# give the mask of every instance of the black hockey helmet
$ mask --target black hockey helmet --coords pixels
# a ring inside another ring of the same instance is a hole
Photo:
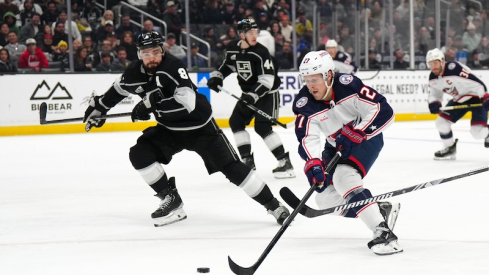
[[[259,28],[257,24],[254,19],[243,19],[237,23],[237,29],[238,33],[245,33],[250,30],[257,29],[255,30],[259,30]]]
[[[152,32],[148,32],[140,34],[137,39],[136,45],[139,51],[143,49],[158,47],[162,48],[162,50],[164,50],[163,45],[163,40],[159,33],[155,31],[150,31]]]

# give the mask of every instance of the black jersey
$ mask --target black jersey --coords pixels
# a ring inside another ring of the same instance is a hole
[[[277,92],[281,82],[278,76],[278,68],[276,62],[266,47],[259,43],[252,47],[245,49],[240,48],[242,40],[230,42],[227,47],[225,59],[218,70],[226,77],[235,71],[238,75],[237,78],[240,86],[243,92],[251,92],[255,93],[261,97],[270,92]]]
[[[162,61],[154,75],[148,75],[145,71],[141,60],[133,61],[126,69],[120,78],[116,79],[111,88],[107,91],[102,99],[102,103],[108,107],[114,106],[130,94],[135,94],[143,98],[147,93],[158,92],[162,95],[163,100],[157,103],[156,109],[153,113],[158,123],[171,130],[182,131],[200,128],[207,124],[212,118],[212,111],[210,103],[204,95],[198,93],[196,85],[192,82],[186,69],[182,61],[171,55],[164,55]]]

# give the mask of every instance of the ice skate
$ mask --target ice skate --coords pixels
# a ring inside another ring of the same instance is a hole
[[[391,230],[393,230],[395,226],[396,222],[400,209],[400,203],[382,202],[377,202],[378,205],[381,213],[386,223]]]
[[[254,162],[254,158],[253,154],[248,154],[250,155],[244,155],[242,158],[242,162],[254,170],[256,170],[255,164]]]
[[[290,214],[289,210],[284,206],[275,198],[272,201],[264,205],[267,210],[268,213],[272,215],[276,220],[278,224],[282,225],[283,223],[287,218]],[[273,209],[272,205],[275,205],[275,209]]]
[[[485,138],[484,143],[485,148],[489,148],[489,135]]]
[[[435,152],[434,157],[435,160],[455,160],[456,158],[456,145],[458,141],[456,138],[454,144],[439,151]]]
[[[273,173],[274,177],[278,179],[289,178],[294,178],[295,176],[294,169],[290,161],[289,157],[289,153],[287,152],[282,159],[279,160],[279,163],[277,168],[273,169]]]
[[[158,209],[151,215],[154,221],[154,225],[157,227],[167,225],[188,218],[183,208],[183,202],[177,191],[175,184],[175,178],[173,177],[169,179],[169,187],[155,195],[157,197],[161,199],[160,205]]]
[[[389,255],[402,252],[403,250],[397,243],[398,238],[387,225],[386,222],[381,222],[374,230],[374,239],[368,243],[368,247],[377,255]]]

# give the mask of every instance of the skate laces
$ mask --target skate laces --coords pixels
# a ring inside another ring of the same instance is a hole
[[[287,210],[280,202],[279,204],[279,208],[278,206],[275,210],[271,211],[273,210],[268,210],[269,213],[273,215],[276,219],[280,218],[282,214],[287,212]]]
[[[163,209],[167,208],[172,202],[174,199],[173,195],[169,194],[167,195],[166,195],[164,199],[160,202],[160,208]]]
[[[374,232],[374,239],[376,238],[380,238],[384,232],[390,232],[390,229],[386,227],[387,226],[383,223],[381,223],[375,228],[373,234]]]

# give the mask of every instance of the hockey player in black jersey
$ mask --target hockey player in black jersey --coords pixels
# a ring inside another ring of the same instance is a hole
[[[242,99],[249,104],[253,105],[273,117],[278,119],[279,103],[279,92],[280,80],[277,74],[277,68],[273,58],[266,47],[257,42],[259,30],[256,22],[252,19],[243,19],[237,23],[237,30],[241,39],[228,44],[225,59],[217,71],[212,72],[207,84],[210,89],[219,92],[218,86],[222,86],[224,78],[236,71],[239,85],[242,91]],[[239,152],[244,163],[255,169],[254,157],[252,151],[249,133],[244,129],[255,117],[255,130],[263,139],[268,148],[279,162],[278,167],[273,170],[275,178],[287,178],[296,177],[288,154],[285,150],[279,135],[273,131],[271,121],[262,116],[257,114],[240,101],[235,106],[229,121]]]
[[[94,127],[101,127],[105,121],[96,117],[104,114],[130,94],[139,95],[142,99],[134,108],[131,116],[133,121],[150,119],[150,114],[155,115],[157,126],[146,128],[130,150],[129,157],[133,166],[161,200],[159,208],[152,214],[155,226],[163,226],[186,218],[182,200],[177,190],[174,177],[168,177],[162,164],[169,164],[173,155],[185,149],[199,154],[203,160],[209,174],[220,171],[233,183],[243,189],[244,192],[267,209],[281,225],[289,215],[289,211],[275,198],[266,184],[256,176],[253,170],[241,162],[226,137],[217,125],[212,115],[211,106],[204,95],[198,93],[195,85],[190,79],[182,61],[164,51],[162,39],[156,31],[140,34],[137,41],[138,55],[140,60],[132,62],[120,78],[119,77],[104,95],[93,97],[85,113],[86,131]]]
[[[489,130],[487,122],[489,107],[489,95],[486,87],[484,83],[472,73],[470,69],[461,63],[454,61],[445,62],[444,54],[440,49],[436,48],[428,51],[426,58],[427,66],[431,70],[429,78],[430,90],[429,99],[429,109],[432,114],[439,114],[435,123],[443,143],[443,149],[434,153],[434,160],[452,160],[456,159],[456,147],[458,139],[454,139],[451,127],[455,123],[470,111],[472,114],[470,132],[475,139],[484,139],[484,146],[489,149]],[[481,104],[477,107],[440,111],[442,99],[445,93],[453,98],[445,106],[456,106],[471,104]]]

